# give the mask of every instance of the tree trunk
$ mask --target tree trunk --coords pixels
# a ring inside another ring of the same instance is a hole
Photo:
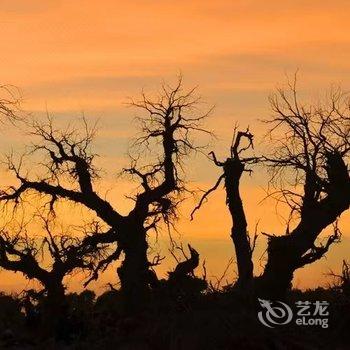
[[[227,196],[227,202],[233,222],[231,232],[231,237],[234,244],[236,254],[238,273],[238,279],[235,286],[245,290],[251,290],[253,278],[253,265],[251,257],[251,249],[248,237],[247,228],[247,223],[243,206],[239,190],[239,185],[241,176],[244,170],[244,165],[237,159],[228,158],[224,165],[225,185]]]
[[[350,179],[348,170],[344,161],[339,153],[335,152],[327,155],[327,166],[326,168],[328,177],[327,188],[327,195],[322,199],[315,198],[314,179],[311,173],[306,173],[303,202],[301,208],[301,215],[299,223],[290,235],[278,237],[273,236],[269,237],[267,253],[268,255],[268,260],[262,275],[256,279],[256,291],[259,296],[278,299],[284,298],[286,293],[292,284],[294,271],[308,263],[313,262],[322,257],[327,250],[318,249],[321,254],[317,254],[315,250],[315,241],[324,229],[336,221],[343,212],[349,209],[350,201]],[[307,253],[311,259],[304,260]]]
[[[317,256],[317,252],[309,253],[312,260],[305,260],[304,257],[315,248],[315,241],[322,231],[336,220],[349,206],[350,196],[349,189],[344,188],[344,196],[330,196],[309,211],[301,220],[298,226],[294,229],[290,235],[282,236],[269,236],[267,252],[268,258],[263,274],[256,279],[256,291],[259,296],[277,299],[283,299],[287,291],[291,288],[294,273],[297,269],[317,260],[323,256],[323,254]]]
[[[267,252],[268,259],[263,274],[255,279],[255,288],[257,296],[269,299],[284,299],[286,293],[292,286],[293,275],[296,268],[295,266],[295,262],[297,258],[297,250],[294,244],[292,237],[287,236],[275,237],[269,237]]]
[[[313,219],[306,224],[301,222],[290,235],[280,236],[273,236],[269,237],[268,242],[267,253],[268,259],[262,275],[256,279],[255,285],[258,296],[273,299],[284,299],[288,290],[291,289],[294,273],[297,269],[322,257],[323,253],[319,257],[315,254],[313,260],[304,261],[303,258],[307,252],[314,248],[315,241],[319,235],[328,224],[324,223],[321,227],[319,224],[322,220]]]
[[[52,277],[45,285],[46,292],[46,296],[43,301],[43,315],[44,327],[49,334],[54,334],[59,337],[62,335],[62,328],[66,323],[68,315],[68,306],[66,302],[65,289],[62,282],[62,278],[58,277]]]
[[[122,234],[121,242],[125,258],[121,265],[117,270],[121,285],[121,290],[125,298],[126,312],[132,312],[138,310],[145,302],[150,290],[150,283],[151,273],[147,256],[148,244],[146,238],[146,232],[142,224],[131,218],[125,227],[125,231],[121,232]]]

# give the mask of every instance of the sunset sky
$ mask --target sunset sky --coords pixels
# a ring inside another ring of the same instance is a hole
[[[118,209],[127,211],[128,205],[124,197],[131,185],[125,181],[116,181],[116,175],[127,162],[125,156],[128,144],[135,131],[132,121],[135,111],[127,107],[128,97],[137,96],[143,88],[151,94],[158,88],[163,80],[172,82],[180,72],[187,87],[197,86],[207,105],[216,105],[207,126],[219,136],[213,147],[223,158],[230,143],[233,127],[236,121],[244,128],[248,126],[256,135],[257,141],[262,141],[263,127],[258,120],[270,116],[267,97],[277,86],[286,82],[286,76],[291,76],[298,70],[300,91],[314,99],[333,84],[339,84],[347,91],[350,87],[350,2],[345,0],[324,1],[274,0],[218,1],[197,1],[120,1],[1,0],[0,6],[1,49],[0,62],[0,84],[11,84],[21,88],[24,100],[23,109],[40,117],[47,110],[61,123],[76,119],[84,113],[90,122],[98,120],[99,130],[95,149],[100,155],[100,163],[107,172],[100,186],[110,190],[108,197]],[[206,260],[209,276],[220,276],[230,258],[234,256],[232,244],[229,237],[230,218],[224,204],[225,198],[222,190],[213,196],[193,222],[189,222],[188,215],[193,203],[185,204],[178,229],[184,242],[191,242]],[[259,230],[277,234],[283,233],[283,222],[276,216],[274,202],[259,203],[265,193],[267,178],[261,169],[243,180],[242,190],[251,230],[259,219]],[[343,241],[332,248],[327,258],[297,273],[294,284],[299,287],[311,287],[331,281],[322,274],[340,268],[342,259],[349,258],[350,237],[349,213],[342,219]],[[209,188],[220,174],[212,164],[204,160],[195,160],[190,179],[201,188]],[[23,144],[22,139],[10,128],[0,131],[1,145],[4,153]],[[25,285],[20,276],[2,272],[0,276],[0,289],[19,290]],[[94,288],[99,291],[107,281],[115,280],[114,266]],[[265,247],[265,238],[261,236],[255,259],[260,259]],[[158,247],[166,254],[167,234],[163,233]],[[169,257],[160,271],[167,270],[175,264]],[[78,287],[78,282],[70,281],[73,289]],[[8,174],[2,175],[8,182]]]

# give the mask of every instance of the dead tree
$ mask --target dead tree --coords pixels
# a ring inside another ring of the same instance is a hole
[[[218,179],[214,186],[206,192],[204,194],[198,204],[191,213],[192,220],[194,214],[202,205],[206,201],[208,196],[219,187],[222,181],[224,181],[226,196],[226,201],[232,220],[231,236],[234,246],[236,255],[238,272],[238,279],[236,283],[236,287],[246,290],[252,288],[253,274],[253,268],[252,255],[256,239],[256,235],[251,239],[247,229],[247,222],[239,187],[241,178],[244,172],[251,172],[247,165],[257,163],[258,157],[242,157],[242,153],[253,148],[253,135],[248,131],[237,131],[235,127],[232,143],[230,150],[230,156],[223,162],[219,161],[213,151],[210,154],[215,165],[222,168],[223,172]],[[246,144],[242,145],[243,139],[247,140]]]
[[[289,206],[291,212],[285,235],[280,236],[268,235],[267,262],[263,273],[256,281],[257,291],[260,295],[277,298],[283,297],[286,291],[290,288],[295,270],[320,259],[328,250],[333,243],[339,240],[340,236],[337,226],[324,245],[317,245],[316,240],[325,228],[336,222],[340,215],[348,209],[350,204],[350,182],[348,164],[350,148],[350,116],[349,111],[350,103],[348,97],[343,94],[340,89],[333,91],[325,102],[314,105],[302,104],[299,100],[294,82],[287,91],[280,89],[269,99],[274,113],[273,117],[266,122],[270,127],[269,140],[272,145],[271,155],[264,157],[272,173],[271,183],[274,189],[271,195]]]
[[[91,245],[88,238],[81,239],[69,234],[53,234],[51,226],[53,225],[47,220],[45,220],[44,228],[45,232],[44,236],[29,234],[25,228],[21,226],[12,228],[7,228],[0,230],[0,267],[9,271],[18,272],[22,273],[25,277],[31,280],[34,279],[40,283],[43,289],[37,293],[44,295],[43,302],[43,306],[45,321],[50,323],[62,316],[63,318],[66,311],[64,278],[76,271],[86,271],[90,274],[99,260],[105,256],[106,252],[106,246],[101,246]]]
[[[275,116],[266,122],[271,126],[269,134],[272,151],[270,156],[241,158],[239,154],[252,146],[252,135],[248,132],[238,132],[234,138],[231,149],[231,157],[224,162],[219,162],[213,152],[213,162],[224,170],[214,186],[205,193],[192,214],[201,207],[208,195],[219,187],[224,179],[227,196],[227,202],[233,221],[231,236],[235,245],[238,269],[238,278],[237,285],[246,287],[253,286],[258,295],[270,298],[282,298],[291,285],[294,271],[323,257],[333,243],[339,241],[340,237],[337,220],[341,214],[350,207],[350,181],[347,163],[350,150],[350,133],[349,100],[338,90],[333,92],[328,103],[314,106],[302,105],[298,100],[295,84],[290,86],[290,94],[280,89],[270,100]],[[250,164],[260,161],[268,165],[272,173],[270,184],[274,189],[270,195],[287,204],[291,210],[285,235],[279,236],[268,234],[267,262],[263,274],[255,279],[253,285],[253,264],[251,258],[252,250],[255,244],[256,236],[251,240],[247,232],[247,224],[239,189],[239,181],[245,169],[245,164]],[[333,224],[334,230],[325,243],[317,245],[317,239],[324,229]],[[242,137],[249,140],[248,146],[239,148]]]
[[[178,263],[173,271],[169,273],[169,276],[174,279],[181,279],[183,276],[192,275],[194,274],[194,270],[198,267],[199,263],[199,253],[189,244],[188,243],[188,248],[190,253],[190,257],[187,257],[184,252],[182,248],[180,249],[182,250],[186,260],[181,262],[179,260]]]
[[[194,89],[187,92],[183,91],[181,78],[174,88],[164,84],[160,95],[153,100],[142,94],[140,101],[132,101],[131,105],[139,109],[144,114],[138,119],[140,134],[134,143],[133,149],[138,155],[132,157],[131,166],[123,171],[140,181],[140,189],[133,198],[135,207],[126,215],[122,215],[106,200],[97,191],[93,183],[99,174],[94,165],[94,155],[91,151],[91,145],[94,135],[94,130],[87,127],[82,135],[75,129],[56,130],[51,120],[46,123],[36,122],[30,127],[33,135],[39,138],[39,142],[34,147],[33,152],[41,152],[44,157],[46,173],[37,175],[38,180],[27,174],[9,158],[9,168],[15,175],[20,184],[3,190],[0,196],[0,200],[4,202],[11,201],[17,203],[28,193],[35,193],[50,198],[49,204],[52,211],[57,200],[67,200],[80,204],[93,211],[111,229],[103,234],[95,235],[90,239],[97,243],[112,243],[116,245],[115,252],[98,265],[98,269],[103,268],[110,262],[119,258],[121,253],[124,253],[124,259],[118,270],[121,286],[129,301],[140,303],[149,290],[151,281],[154,277],[147,255],[148,246],[147,237],[148,231],[155,228],[162,222],[170,223],[176,216],[176,208],[186,190],[183,171],[184,161],[192,152],[201,149],[193,141],[195,133],[211,134],[201,126],[208,113],[202,114],[198,109],[199,100]],[[93,277],[97,278],[98,270]]]
[[[178,245],[174,244],[170,252],[177,264],[173,271],[168,272],[168,279],[162,281],[167,295],[168,293],[177,300],[183,300],[184,298],[197,296],[207,288],[207,284],[205,270],[205,263],[203,263],[204,275],[202,278],[195,275],[195,271],[199,265],[199,253],[188,243],[189,256],[186,254],[182,244]],[[180,251],[183,259],[177,257],[175,250]],[[160,289],[160,292],[164,292],[164,289]]]

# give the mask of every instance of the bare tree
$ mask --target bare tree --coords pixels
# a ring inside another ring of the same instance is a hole
[[[269,141],[273,146],[271,155],[264,157],[272,172],[271,183],[275,189],[272,194],[277,200],[282,201],[290,207],[290,219],[284,236],[268,235],[267,261],[263,274],[256,280],[259,294],[277,298],[283,297],[292,282],[294,271],[321,258],[333,243],[339,240],[340,234],[336,222],[340,215],[350,207],[350,182],[348,164],[350,148],[350,103],[348,97],[339,89],[333,90],[325,102],[317,104],[302,104],[298,98],[295,79],[294,83],[290,83],[287,91],[280,89],[270,99],[272,109],[274,116],[266,122],[270,127]],[[328,238],[325,244],[316,246],[316,241],[320,234],[331,224],[335,224],[333,233]]]
[[[184,302],[188,298],[195,298],[201,294],[208,286],[206,279],[206,275],[205,260],[203,263],[203,276],[200,277],[195,274],[195,270],[198,268],[200,259],[199,253],[189,244],[187,245],[189,253],[189,256],[182,244],[176,244],[175,241],[170,251],[170,252],[177,264],[173,270],[168,272],[168,280],[161,280],[161,284],[164,288],[160,290],[163,294],[171,296],[175,302],[178,301]]]
[[[334,290],[341,291],[344,295],[349,296],[350,296],[350,264],[345,260],[343,260],[342,263],[341,273],[337,274],[332,271],[330,271],[329,276],[335,278],[335,282],[333,286]]]
[[[255,279],[254,286],[257,294],[271,298],[282,298],[291,285],[294,271],[323,257],[333,243],[339,241],[340,237],[337,221],[340,215],[350,207],[350,181],[347,163],[350,150],[350,102],[340,89],[332,91],[326,103],[315,105],[304,105],[299,102],[295,84],[289,84],[289,92],[280,89],[270,99],[274,116],[265,123],[271,126],[268,136],[272,149],[271,155],[258,158],[254,157],[240,157],[241,153],[252,147],[253,136],[249,131],[235,133],[232,144],[230,157],[224,162],[218,161],[214,153],[211,154],[216,165],[223,168],[223,173],[212,188],[205,192],[192,214],[201,207],[210,193],[218,188],[224,179],[227,196],[227,202],[233,222],[231,234],[235,247],[238,267],[238,276],[237,286],[253,287],[253,264],[251,258],[257,235],[251,240],[247,232],[247,224],[239,189],[239,181],[244,171],[251,171],[244,166],[261,161],[268,165],[272,175],[270,183],[274,189],[269,195],[290,206],[290,213],[285,235],[277,236],[265,233],[268,237],[267,261],[263,274]],[[324,229],[333,224],[333,232],[324,244],[317,245],[317,239]],[[247,146],[241,146],[241,141],[244,137],[249,141]],[[292,224],[296,225],[291,229]]]
[[[88,228],[89,233],[84,234],[85,238],[79,238],[72,234],[60,233],[53,233],[53,221],[50,219],[43,220],[45,233],[44,236],[40,234],[30,234],[23,225],[19,225],[9,228],[9,225],[0,231],[0,267],[9,271],[18,272],[22,273],[26,278],[37,280],[41,285],[43,289],[37,293],[44,296],[44,310],[45,321],[53,325],[60,316],[64,317],[66,311],[65,304],[65,288],[63,280],[67,276],[78,270],[91,272],[100,259],[104,257],[106,253],[106,247],[103,245],[98,246],[90,244],[90,239],[94,234],[98,234],[99,230],[97,223]]]
[[[52,210],[56,201],[61,199],[78,203],[95,212],[110,228],[106,233],[93,235],[94,243],[112,243],[117,244],[114,253],[99,263],[98,269],[104,268],[108,263],[119,258],[121,253],[124,252],[124,259],[118,270],[122,290],[132,303],[140,303],[146,294],[154,277],[147,255],[148,246],[147,237],[148,231],[155,228],[163,221],[169,224],[176,216],[176,208],[186,190],[183,167],[185,158],[189,156],[191,152],[201,150],[195,143],[193,135],[197,132],[211,134],[201,126],[209,112],[202,114],[198,109],[199,100],[194,89],[184,93],[181,77],[174,88],[163,84],[161,94],[154,99],[150,99],[143,93],[140,101],[132,101],[131,105],[141,110],[144,115],[138,119],[141,133],[134,143],[134,148],[139,152],[139,156],[132,156],[131,166],[123,171],[140,181],[140,189],[133,198],[135,205],[127,215],[122,215],[106,200],[100,196],[94,187],[94,180],[100,175],[94,164],[95,155],[90,150],[95,131],[86,125],[83,135],[74,129],[60,130],[55,129],[51,120],[46,123],[36,122],[31,125],[32,134],[41,140],[35,145],[32,152],[42,152],[45,162],[41,162],[47,172],[34,179],[23,171],[21,164],[17,165],[9,158],[8,167],[15,175],[20,184],[3,190],[0,196],[1,201],[20,203],[26,193],[33,192],[50,199],[48,204]],[[145,152],[151,148],[153,157],[148,157]],[[149,159],[149,163],[141,163],[145,159]],[[97,278],[98,270],[93,277]]]
[[[22,100],[20,90],[14,86],[8,85],[0,85],[0,122],[3,123],[7,121],[13,124],[14,123],[23,120],[23,113],[21,109],[21,104]]]
[[[252,172],[246,167],[257,162],[258,158],[254,156],[248,157],[242,157],[243,152],[253,148],[253,134],[248,131],[237,131],[237,126],[234,131],[230,152],[230,156],[223,162],[218,160],[214,152],[211,152],[210,154],[215,165],[222,168],[223,172],[218,179],[214,186],[204,193],[198,204],[191,213],[192,220],[194,214],[202,205],[207,199],[211,192],[215,191],[220,185],[223,180],[224,182],[226,194],[226,200],[232,220],[231,236],[235,249],[237,261],[238,275],[236,286],[241,289],[247,290],[251,290],[253,279],[253,268],[252,255],[257,237],[256,235],[251,239],[247,229],[247,222],[239,187],[241,177],[244,172]],[[244,138],[247,142],[244,146],[243,142]]]
[[[189,243],[188,245],[188,249],[190,253],[190,254],[189,258],[185,253],[184,249],[182,245],[175,247],[181,251],[185,259],[184,261],[180,261],[176,256],[174,252],[171,252],[177,263],[176,267],[175,267],[174,271],[173,271],[168,274],[171,276],[169,277],[175,279],[173,280],[180,279],[184,276],[190,275],[194,275],[194,270],[198,267],[199,263],[199,254]]]

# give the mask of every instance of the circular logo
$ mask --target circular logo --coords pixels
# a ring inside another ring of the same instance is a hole
[[[270,328],[274,328],[275,326],[284,325],[288,324],[293,318],[293,313],[291,308],[286,304],[280,301],[276,301],[272,303],[271,301],[262,299],[258,299],[261,306],[264,309],[258,313],[258,318],[261,323],[265,326]]]

